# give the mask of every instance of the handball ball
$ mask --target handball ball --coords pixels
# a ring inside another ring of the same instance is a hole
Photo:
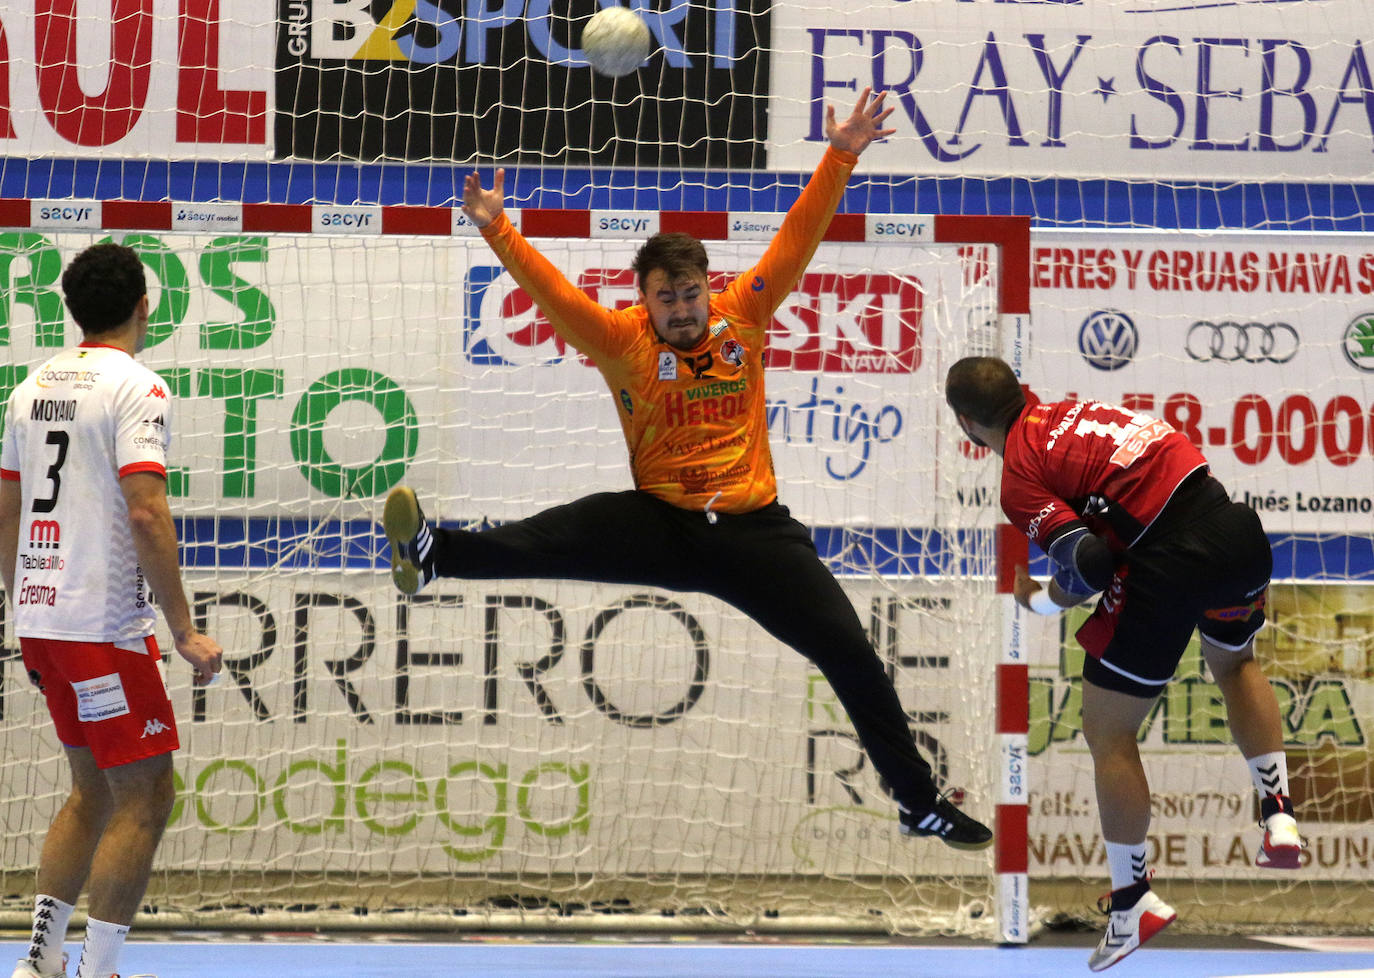
[[[595,71],[608,77],[620,77],[631,73],[649,56],[651,49],[651,35],[648,27],[638,15],[624,7],[614,6],[601,9],[586,23],[582,35],[582,50],[585,57]]]

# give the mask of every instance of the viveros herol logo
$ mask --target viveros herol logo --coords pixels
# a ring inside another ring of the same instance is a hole
[[[553,366],[575,354],[526,292],[517,285],[501,266],[474,266],[468,270],[465,280],[465,307],[463,333],[464,356],[472,363],[485,366]],[[574,284],[599,304],[615,310],[634,304],[638,295],[634,273],[627,269],[588,269],[579,274]]]
[[[1078,336],[1078,344],[1081,355],[1087,363],[1099,370],[1114,371],[1129,364],[1138,352],[1139,338],[1137,328],[1129,316],[1114,308],[1094,311],[1082,323]]]

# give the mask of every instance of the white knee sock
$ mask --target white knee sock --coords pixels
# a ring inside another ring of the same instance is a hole
[[[76,974],[76,978],[112,978],[122,946],[129,929],[128,925],[121,925],[88,918],[84,945],[80,962]]]
[[[63,944],[66,938],[69,922],[74,910],[74,906],[49,895],[37,894],[35,900],[31,941],[27,958],[41,975],[55,974],[63,970]]]
[[[1147,843],[1133,844],[1125,844],[1106,842],[1105,844],[1113,891],[1127,887],[1147,878],[1146,861]]]
[[[1285,753],[1281,750],[1260,755],[1247,759],[1252,782],[1261,800],[1272,794],[1289,796],[1289,788]]]

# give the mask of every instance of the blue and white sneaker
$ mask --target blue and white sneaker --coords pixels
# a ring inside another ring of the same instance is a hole
[[[435,578],[434,538],[421,510],[415,492],[408,487],[400,486],[391,490],[385,502],[382,522],[391,550],[390,562],[393,582],[402,593],[413,595]]]

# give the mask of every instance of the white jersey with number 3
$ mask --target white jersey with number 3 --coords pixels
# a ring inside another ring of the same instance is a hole
[[[117,642],[151,635],[156,616],[133,542],[127,506],[118,480],[135,472],[153,472],[165,477],[171,425],[171,403],[166,382],[117,347],[84,343],[45,362],[16,387],[8,403],[0,462],[0,478],[19,481],[22,505],[12,601],[17,636],[77,641]]]

